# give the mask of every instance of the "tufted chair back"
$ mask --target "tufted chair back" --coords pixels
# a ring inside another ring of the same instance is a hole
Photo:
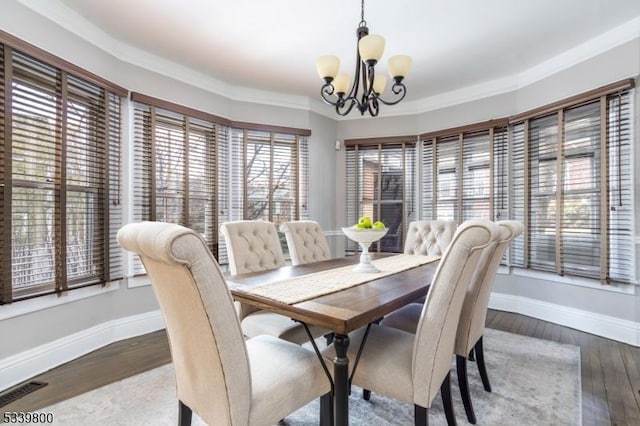
[[[429,221],[414,221],[409,224],[407,235],[405,242],[404,250],[404,254],[442,255],[451,242],[456,229],[456,225],[455,221],[435,220]]]
[[[516,221],[506,220],[495,223],[499,226],[499,235],[487,248],[483,253],[478,266],[471,280],[466,294],[456,337],[455,354],[466,357],[484,333],[486,317],[491,290],[500,262],[510,242],[524,231],[523,224]]]
[[[423,407],[429,407],[434,397],[450,370],[459,319],[469,281],[477,266],[484,249],[498,233],[498,227],[491,221],[470,220],[465,222],[457,229],[450,245],[443,255],[428,292],[421,316],[417,325],[413,354],[413,388],[414,402]]]
[[[278,234],[275,226],[272,222],[257,220],[241,220],[221,224],[220,231],[224,237],[228,253],[230,273],[234,275],[269,270],[284,266],[285,262]]]
[[[285,222],[280,225],[280,231],[284,232],[289,250],[291,258],[292,265],[296,265],[310,263],[330,259],[331,256],[328,244],[320,226],[317,222],[308,220]]]
[[[156,222],[144,222],[125,225],[117,234],[117,241],[124,249],[137,253],[145,266],[165,321],[176,378],[178,399],[194,410],[209,424],[249,424],[250,401],[246,396],[251,394],[251,376],[247,351],[240,324],[233,307],[232,297],[217,263],[200,236],[191,230],[175,224]]]

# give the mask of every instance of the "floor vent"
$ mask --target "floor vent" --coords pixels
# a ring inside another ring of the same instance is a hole
[[[11,403],[38,389],[47,385],[47,382],[30,381],[18,387],[3,394],[0,394],[0,408]]]

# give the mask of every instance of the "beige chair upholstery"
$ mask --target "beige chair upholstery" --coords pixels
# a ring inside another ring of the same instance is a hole
[[[229,267],[231,275],[235,275],[269,270],[284,266],[285,262],[279,237],[275,226],[272,222],[257,220],[242,220],[223,223],[220,228],[220,232],[224,236],[229,259]],[[253,337],[263,334],[271,335],[301,345],[309,340],[303,326],[287,317],[243,304],[238,304],[237,308],[243,331],[247,337]],[[314,338],[327,333],[329,331],[313,326],[309,326]]]
[[[272,222],[257,220],[242,220],[238,221],[222,223],[220,230],[225,239],[229,260],[229,267],[231,275],[235,275],[274,269],[285,265],[285,261],[276,227]]]
[[[285,234],[292,265],[296,265],[310,263],[330,259],[331,255],[328,243],[318,222],[307,220],[283,222],[278,229]]]
[[[404,254],[438,255],[442,255],[450,243],[455,232],[457,226],[454,221],[438,220],[432,220],[430,221],[425,220],[421,221],[413,221],[409,223],[404,249]]]
[[[269,336],[262,336],[245,341],[229,290],[217,263],[201,237],[193,231],[178,225],[158,222],[144,222],[125,225],[118,233],[117,239],[121,246],[138,254],[146,269],[165,321],[175,372],[181,424],[190,424],[192,409],[207,423],[219,425],[270,425],[322,395],[325,406],[330,384],[316,356],[313,352],[294,344]]]
[[[509,243],[523,232],[524,227],[521,223],[514,221],[499,221],[499,232],[496,237],[483,251],[481,258],[469,284],[463,306],[456,336],[455,349],[459,386],[469,423],[475,424],[476,420],[470,397],[467,379],[466,359],[475,347],[477,363],[484,386],[487,391],[491,391],[484,361],[482,338],[484,331],[491,289],[498,268]],[[418,303],[413,303],[393,312],[382,321],[383,325],[414,333],[422,313],[423,305]]]
[[[439,264],[428,293],[415,335],[404,331],[379,325],[372,325],[353,378],[354,385],[415,405],[416,424],[426,424],[427,412],[438,390],[442,392],[443,401],[449,424],[455,423],[450,395],[449,376],[459,318],[468,283],[476,268],[483,250],[498,232],[497,226],[488,221],[469,221],[460,225]],[[354,359],[366,331],[362,329],[350,334],[351,342],[348,353],[350,360]],[[331,354],[331,348],[323,352],[328,358]]]

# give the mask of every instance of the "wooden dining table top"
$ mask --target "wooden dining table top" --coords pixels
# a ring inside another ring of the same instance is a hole
[[[294,278],[316,272],[357,264],[360,256],[346,256],[346,257],[295,266],[284,266],[273,270],[230,276],[227,280],[230,290],[236,301],[281,314],[310,325],[314,325],[329,329],[338,334],[345,335],[382,317],[426,295],[438,265],[437,261],[429,263],[379,278],[341,290],[297,303],[287,304],[269,298],[243,292],[243,288]],[[373,259],[393,255],[384,253],[371,253]]]

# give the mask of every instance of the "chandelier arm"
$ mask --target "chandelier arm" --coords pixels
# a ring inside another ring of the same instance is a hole
[[[357,105],[359,110],[360,105],[357,99],[353,97],[344,98],[339,100],[335,105],[336,109],[336,113],[341,116],[345,116],[349,114],[353,108],[353,107]],[[343,109],[347,103],[348,103],[347,109]]]
[[[370,114],[372,117],[376,117],[378,115],[379,111],[379,105],[378,101],[379,97],[375,95],[374,95],[370,98],[370,102],[368,104],[368,110]]]
[[[327,103],[331,105],[336,106],[339,101],[339,98],[336,98],[336,101],[333,101],[331,96],[334,94],[334,90],[333,86],[329,83],[326,83],[322,86],[321,91],[321,96],[323,100]]]
[[[392,101],[387,101],[382,98],[383,97],[377,96],[377,100],[386,105],[394,105],[398,103],[403,100],[406,95],[406,88],[404,84],[400,82],[398,83],[394,83],[392,90],[393,93],[401,96],[397,99]]]

